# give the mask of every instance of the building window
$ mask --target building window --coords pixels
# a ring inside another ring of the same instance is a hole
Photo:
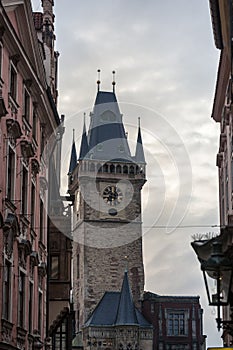
[[[41,291],[39,291],[38,298],[38,329],[40,334],[41,334],[42,322],[42,308],[43,300],[43,296]]]
[[[29,282],[29,303],[28,320],[28,327],[29,333],[32,333],[33,329],[33,283],[31,282]]]
[[[68,343],[67,338],[67,319],[65,318],[60,326],[60,327],[57,328],[56,332],[53,337],[52,342],[52,349],[61,350],[66,350],[67,348]]]
[[[182,312],[178,313],[176,312],[172,312],[168,314],[168,335],[171,336],[182,336],[186,334],[185,329],[185,314]]]
[[[33,182],[31,185],[31,229],[34,229],[35,223],[35,186]]]
[[[15,154],[11,147],[8,148],[8,152],[7,171],[7,198],[10,200],[14,199],[14,194],[15,176]]]
[[[24,327],[24,323],[25,305],[25,276],[22,271],[21,273],[20,271],[19,278],[19,286],[18,284],[19,292],[18,309],[18,322],[19,326]]]
[[[33,110],[33,114],[32,129],[32,135],[35,141],[37,140],[37,116],[35,111],[35,107]]]
[[[23,166],[22,169],[22,178],[21,195],[21,205],[22,213],[23,215],[27,215],[27,210],[28,192],[28,172],[25,166]]]
[[[4,273],[3,292],[3,318],[10,320],[11,304],[11,266],[10,262],[6,260],[5,262],[4,269]]]
[[[51,279],[59,279],[59,267],[60,269],[59,262],[59,256],[57,255],[55,256],[51,256],[51,276],[50,274]]]
[[[10,90],[9,92],[12,98],[16,101],[17,87],[17,72],[15,67],[12,62],[10,66]]]
[[[28,89],[24,88],[24,103],[23,108],[24,114],[23,112],[24,118],[28,121],[26,122],[30,122],[30,95],[27,90]]]
[[[40,234],[40,241],[43,241],[44,225],[44,207],[42,199],[40,199],[40,228],[39,226]]]

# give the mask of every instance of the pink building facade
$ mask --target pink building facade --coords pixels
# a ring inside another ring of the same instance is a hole
[[[49,169],[48,165],[52,160],[57,178],[56,182],[59,186],[59,164],[56,160],[61,148],[63,129],[56,107],[57,94],[56,85],[56,70],[58,53],[54,52],[53,15],[52,10],[54,1],[46,0],[42,1],[44,14],[33,14],[30,0],[18,1],[5,0],[0,2],[0,253],[0,349],[46,349],[46,322],[48,310],[47,281],[48,283],[47,268],[48,255],[47,242],[48,203],[49,191],[48,183]],[[49,145],[49,152],[45,151]]]

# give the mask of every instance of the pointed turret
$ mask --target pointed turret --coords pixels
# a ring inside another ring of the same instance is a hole
[[[72,173],[75,168],[77,164],[77,155],[75,143],[74,133],[74,129],[73,132],[73,140],[71,152],[70,162],[68,175],[72,174]]]
[[[132,296],[129,284],[128,275],[127,270],[124,275],[124,277],[120,295],[120,299],[117,314],[115,325],[138,325],[138,321]]]
[[[142,141],[141,133],[140,122],[140,118],[138,118],[139,123],[138,124],[138,133],[136,149],[135,158],[136,163],[141,163],[145,164],[146,163],[145,160],[144,151]]]
[[[81,143],[80,148],[79,160],[81,160],[85,158],[87,158],[89,147],[88,148],[88,143],[86,131],[85,118],[85,114],[84,112],[84,117],[83,130]]]

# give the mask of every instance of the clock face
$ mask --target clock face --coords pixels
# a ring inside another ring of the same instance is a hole
[[[103,200],[110,206],[115,206],[121,202],[123,197],[123,195],[121,191],[117,186],[111,185],[105,188],[103,192]]]

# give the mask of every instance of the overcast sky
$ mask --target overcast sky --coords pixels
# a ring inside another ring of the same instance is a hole
[[[101,69],[101,90],[112,90],[112,69],[116,70],[116,91],[133,154],[135,146],[138,117],[141,117],[142,135],[146,152],[146,159],[148,164],[147,177],[148,181],[143,190],[144,256],[146,283],[145,289],[159,294],[176,295],[201,295],[201,304],[204,309],[204,329],[209,347],[221,345],[221,339],[216,327],[214,309],[208,306],[199,264],[190,244],[192,235],[196,233],[217,232],[215,228],[207,227],[219,223],[218,212],[218,194],[216,156],[218,148],[219,126],[211,118],[211,114],[218,62],[219,52],[214,45],[208,4],[208,0],[99,0],[55,0],[56,50],[60,51],[59,66],[59,113],[66,115],[66,131],[63,147],[63,174],[62,181],[65,193],[73,127],[74,128],[77,149],[82,129],[83,112],[91,112],[96,94],[97,69]],[[34,0],[34,10],[40,10],[40,0]],[[170,226],[182,226],[174,230]]]

